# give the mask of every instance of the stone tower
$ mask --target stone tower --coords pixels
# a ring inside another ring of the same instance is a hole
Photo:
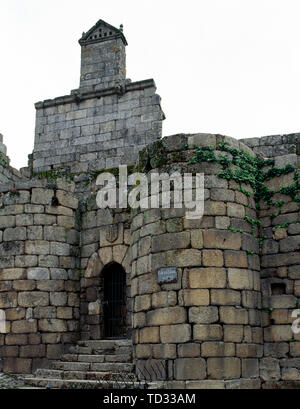
[[[47,171],[59,168],[66,173],[88,172],[101,169],[117,167],[121,164],[131,164],[135,162],[139,151],[149,143],[161,138],[162,134],[162,122],[165,118],[160,104],[160,96],[156,94],[156,87],[153,79],[132,82],[126,78],[125,49],[127,42],[121,28],[117,29],[100,19],[88,32],[83,34],[79,42],[81,46],[81,67],[80,86],[68,95],[42,101],[35,104],[36,116],[35,141],[31,164],[33,172]]]
[[[81,48],[81,67],[80,88],[86,91],[91,90],[97,90],[109,87],[114,86],[118,83],[122,84],[126,77],[126,58],[125,49],[127,42],[122,31],[122,25],[119,30],[100,19],[87,33],[83,33],[82,37],[79,41]]]

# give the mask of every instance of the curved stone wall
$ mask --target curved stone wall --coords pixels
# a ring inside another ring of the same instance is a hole
[[[214,135],[195,135],[190,137],[180,136],[163,139],[160,146],[154,144],[148,148],[148,152],[156,152],[150,159],[154,165],[160,160],[159,172],[173,173],[172,171],[205,173],[205,208],[202,220],[189,220],[184,217],[184,209],[151,209],[136,214],[132,221],[132,296],[134,300],[134,310],[133,319],[136,366],[142,369],[150,357],[153,366],[158,360],[168,373],[171,387],[235,387],[243,385],[250,387],[259,387],[259,359],[263,354],[261,319],[260,267],[259,263],[258,226],[244,219],[257,220],[253,197],[248,197],[243,191],[253,192],[250,186],[221,178],[216,175],[222,170],[220,163],[193,162],[194,146],[213,146],[217,156],[221,154],[218,143],[227,141],[234,147],[252,153],[246,146],[233,139]],[[158,285],[158,270],[165,267],[176,267],[178,282]],[[140,165],[144,164],[147,152],[143,152]]]

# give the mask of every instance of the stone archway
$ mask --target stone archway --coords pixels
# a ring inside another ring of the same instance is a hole
[[[120,265],[124,271],[126,279],[126,329],[122,335],[129,338],[131,334],[132,309],[130,295],[131,258],[131,253],[129,245],[121,244],[123,245],[112,245],[101,248],[90,257],[83,277],[81,281],[81,339],[85,340],[92,339],[96,340],[105,339],[104,316],[105,311],[104,304],[104,275],[108,268],[113,265]]]
[[[126,273],[123,267],[118,263],[113,262],[105,266],[102,272],[103,280],[103,299],[102,303],[103,307],[103,332],[106,339],[122,338],[126,337]]]

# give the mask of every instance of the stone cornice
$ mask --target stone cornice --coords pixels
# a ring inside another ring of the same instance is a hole
[[[111,95],[118,94],[116,87],[110,87],[104,89],[82,93],[80,93],[80,88],[75,92],[68,95],[42,101],[35,103],[35,109],[41,109],[45,108],[64,104],[77,102],[87,100],[93,98],[97,98]],[[147,88],[156,87],[155,83],[153,79],[145,80],[126,84],[126,93],[128,92],[145,89]]]

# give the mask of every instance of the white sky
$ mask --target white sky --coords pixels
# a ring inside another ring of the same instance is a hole
[[[156,81],[157,91],[162,96],[162,107],[167,117],[163,127],[163,136],[179,133],[205,132],[220,133],[239,138],[296,132],[300,130],[300,0],[87,0],[0,0],[0,44],[1,48],[0,73],[0,131],[4,136],[12,165],[18,168],[27,165],[27,155],[33,150],[35,112],[34,102],[68,94],[79,85],[80,63],[80,47],[77,41],[83,32],[92,27],[100,18],[117,27],[122,23],[128,43],[127,52],[127,77],[134,81],[152,78]]]

